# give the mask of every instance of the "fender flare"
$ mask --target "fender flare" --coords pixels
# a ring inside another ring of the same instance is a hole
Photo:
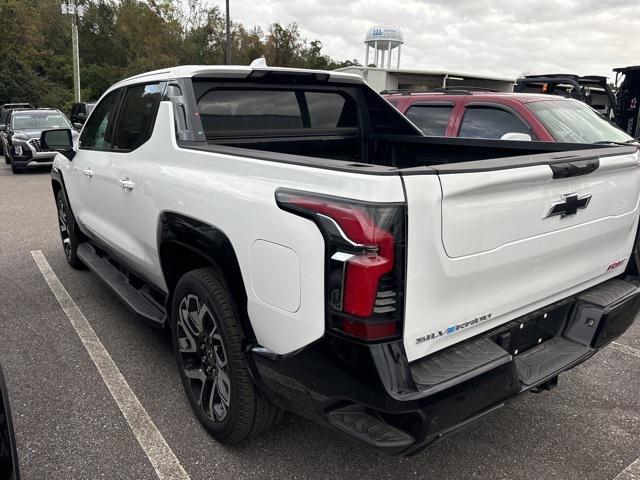
[[[247,305],[247,291],[235,250],[229,237],[220,229],[194,218],[176,212],[164,211],[160,216],[158,231],[158,254],[162,271],[168,291],[166,306],[170,312],[173,299],[173,292],[180,277],[185,273],[196,268],[210,267],[217,268],[225,279],[235,301],[237,311],[246,339],[256,339],[248,316]]]

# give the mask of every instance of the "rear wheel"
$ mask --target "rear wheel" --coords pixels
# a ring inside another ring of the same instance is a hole
[[[22,172],[23,171],[14,164],[12,162],[11,165],[12,173],[17,174]]]
[[[63,191],[60,189],[56,195],[56,202],[58,217],[59,228],[61,236],[65,256],[70,266],[75,269],[85,269],[84,265],[77,255],[77,249],[80,243],[76,229],[75,221],[69,208]]]
[[[281,418],[281,410],[270,403],[257,389],[250,375],[243,346],[243,336],[232,298],[224,280],[216,269],[206,268],[187,273],[179,281],[174,293],[172,309],[172,325],[173,343],[180,374],[186,394],[196,416],[209,433],[220,442],[230,444],[237,443],[274,425]]]

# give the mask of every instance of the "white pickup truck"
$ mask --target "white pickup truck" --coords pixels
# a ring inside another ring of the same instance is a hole
[[[630,327],[640,307],[638,274],[633,254],[639,223],[640,158],[635,147],[427,138],[357,76],[327,72],[267,68],[191,66],[155,71],[124,80],[108,90],[91,113],[75,146],[69,129],[43,132],[42,147],[58,152],[51,175],[64,250],[71,267],[93,270],[141,319],[172,330],[179,372],[196,416],[218,441],[236,443],[275,424],[285,408],[395,455],[413,454],[448,432],[501,407],[518,392],[547,390],[556,384],[558,375],[587,359]]]

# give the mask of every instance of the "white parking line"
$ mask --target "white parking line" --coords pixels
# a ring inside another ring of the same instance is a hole
[[[612,480],[640,480],[640,458],[638,458],[630,465]],[[617,342],[612,342],[612,346],[619,350],[629,354],[636,357],[640,358],[640,350]]]
[[[637,357],[640,358],[640,350],[637,349],[626,345],[615,342],[612,342],[612,346],[613,346],[619,350]]]
[[[102,378],[125,418],[140,445],[149,459],[159,479],[164,480],[190,480],[189,476],[167,443],[130,387],[82,312],[77,306],[55,274],[41,251],[37,250],[30,252],[46,281],[81,340]]]
[[[640,480],[640,458],[639,458],[622,472],[616,476],[613,480]]]

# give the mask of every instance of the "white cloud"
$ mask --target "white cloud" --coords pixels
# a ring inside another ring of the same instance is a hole
[[[611,76],[613,67],[640,64],[640,2],[636,0],[405,0],[398,1],[382,0],[259,0],[255,2],[243,0],[231,0],[231,17],[249,26],[259,25],[264,27],[275,20],[285,24],[296,22],[307,40],[319,39],[323,43],[325,52],[337,59],[356,59],[364,63],[364,36],[367,28],[382,23],[399,26],[403,31],[405,42],[401,67],[419,69],[441,68],[472,73],[490,73],[515,76],[523,72],[544,73],[568,72],[582,74],[597,74]],[[210,0],[214,4],[224,9],[224,1]]]

